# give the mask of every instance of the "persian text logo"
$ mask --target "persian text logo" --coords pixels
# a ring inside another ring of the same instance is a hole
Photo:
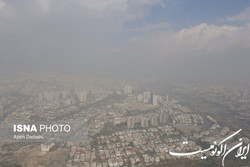
[[[250,144],[249,143],[243,146],[243,143],[242,138],[239,138],[238,143],[230,148],[227,148],[228,144],[226,142],[230,139],[237,135],[242,129],[240,129],[231,135],[227,137],[217,144],[216,140],[209,148],[202,150],[201,149],[193,152],[182,153],[178,153],[170,151],[169,152],[170,155],[175,156],[191,156],[196,154],[200,154],[202,153],[201,159],[206,159],[207,157],[208,156],[203,154],[210,151],[210,154],[208,155],[213,156],[222,157],[222,166],[226,165],[225,164],[225,159],[231,152],[236,151],[235,157],[240,159],[243,160],[247,159],[247,156],[249,152],[250,146]],[[182,143],[185,144],[189,143],[186,141]]]

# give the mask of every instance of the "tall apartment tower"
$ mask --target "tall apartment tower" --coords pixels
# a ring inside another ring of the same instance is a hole
[[[137,100],[142,102],[143,100],[143,95],[142,94],[138,94]]]
[[[87,99],[87,92],[85,91],[79,91],[77,94],[77,96],[80,102],[85,102]]]
[[[157,126],[158,125],[157,116],[155,115],[151,117],[151,125],[153,126]]]
[[[153,106],[158,106],[158,95],[153,95]]]
[[[159,117],[159,121],[161,124],[165,124],[167,119],[167,117],[166,113],[162,112],[163,113],[160,113]]]
[[[143,94],[143,102],[146,103],[150,103],[151,101],[151,92],[149,91],[144,91]]]
[[[126,95],[128,95],[132,94],[132,86],[128,85],[127,84],[124,88],[124,94]]]
[[[128,117],[127,120],[127,128],[130,128],[128,129],[134,128],[135,120],[136,119],[132,116],[130,117]]]
[[[141,120],[141,127],[145,127],[143,128],[148,127],[148,125],[149,119],[144,117],[142,117]]]

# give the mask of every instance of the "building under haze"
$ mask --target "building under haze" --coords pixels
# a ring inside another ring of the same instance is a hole
[[[138,94],[137,100],[141,102],[143,101],[143,95],[142,94]]]
[[[80,102],[85,102],[87,99],[87,92],[85,91],[78,91],[76,94]]]
[[[155,115],[151,117],[150,122],[151,120],[151,125],[153,126],[157,126],[158,124],[158,117]]]
[[[132,116],[130,117],[128,117],[127,120],[127,128],[130,128],[128,129],[134,128],[135,120],[136,119]]]
[[[158,95],[153,95],[153,106],[158,106]]]
[[[144,128],[148,127],[149,123],[148,125],[149,119],[145,117],[142,117],[141,120],[141,127],[145,127]]]
[[[124,88],[124,94],[127,95],[131,95],[132,93],[132,86],[128,85],[127,84]]]
[[[165,124],[166,122],[167,116],[165,112],[161,112],[163,113],[160,113],[159,117],[159,121],[161,124]]]
[[[151,101],[152,95],[150,91],[144,91],[143,94],[143,102],[146,103],[150,103]]]

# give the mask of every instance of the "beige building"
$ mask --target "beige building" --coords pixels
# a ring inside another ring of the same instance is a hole
[[[133,117],[128,117],[127,120],[127,128],[134,128],[135,120],[136,119],[132,116]]]
[[[42,143],[41,146],[41,151],[45,152],[49,152],[55,150],[56,148],[55,144],[53,143]]]

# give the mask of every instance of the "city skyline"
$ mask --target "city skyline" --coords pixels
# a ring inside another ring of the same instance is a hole
[[[250,0],[242,0],[116,0],[0,0],[0,166],[17,167],[126,167],[205,166],[225,166],[229,167],[242,166],[249,166],[250,130]]]

